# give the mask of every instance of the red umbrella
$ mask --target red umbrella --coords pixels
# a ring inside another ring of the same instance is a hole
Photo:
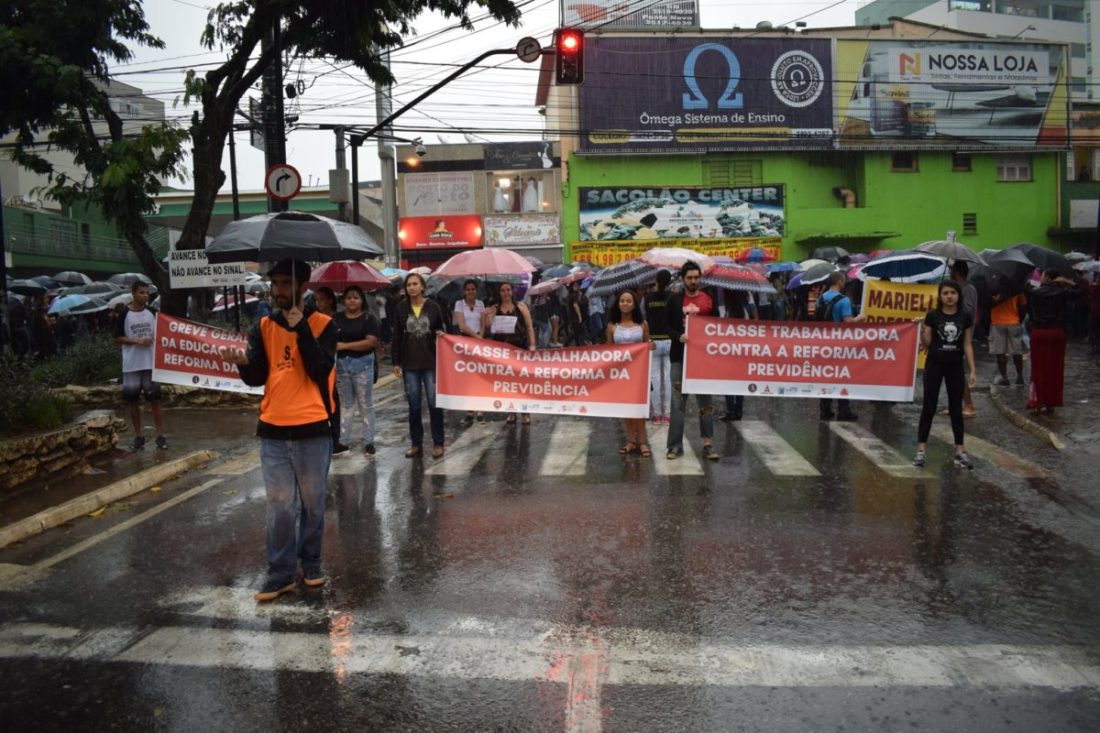
[[[230,294],[228,297],[220,296],[216,299],[214,305],[210,312],[218,312],[237,307],[238,300],[235,294]],[[251,295],[246,295],[243,301],[244,305],[256,303],[259,299]]]
[[[490,248],[463,252],[452,257],[435,270],[432,277],[472,277],[492,275],[522,275],[537,271],[535,267],[522,256],[510,250],[502,248]]]
[[[348,260],[328,263],[314,269],[308,286],[315,290],[321,287],[329,287],[335,292],[340,293],[349,285],[358,285],[366,291],[388,287],[392,284],[390,280],[376,269],[361,262]]]
[[[716,265],[705,272],[701,280],[703,285],[746,292],[752,292],[771,293],[776,291],[765,275],[741,265]]]
[[[541,295],[553,292],[564,285],[561,280],[556,278],[551,278],[551,279],[543,281],[532,287],[528,290],[528,295],[535,296]]]

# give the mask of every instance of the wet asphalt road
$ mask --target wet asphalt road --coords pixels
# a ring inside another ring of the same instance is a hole
[[[442,461],[407,461],[404,403],[390,388],[378,395],[381,429],[376,460],[356,456],[334,461],[326,517],[325,564],[332,581],[321,591],[300,590],[260,607],[251,598],[263,578],[263,492],[253,442],[239,435],[216,441],[227,453],[221,461],[108,510],[0,552],[0,716],[6,730],[828,731],[837,730],[1095,731],[1100,728],[1100,518],[1076,489],[1089,480],[1093,454],[1060,455],[984,413],[974,426],[975,471],[951,467],[949,446],[934,439],[924,471],[908,467],[917,419],[914,406],[863,407],[858,427],[820,425],[813,402],[749,400],[743,424],[717,426],[718,464],[692,457],[666,462],[658,432],[653,460],[617,455],[624,435],[619,421],[536,417],[532,427],[506,426],[501,419],[463,429],[448,415],[448,456]],[[211,435],[225,425],[211,417]],[[688,443],[700,447],[692,424]]]

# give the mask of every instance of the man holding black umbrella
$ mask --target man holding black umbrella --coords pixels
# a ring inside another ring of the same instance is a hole
[[[303,300],[312,269],[306,262],[282,259],[269,270],[274,313],[259,320],[249,335],[247,351],[223,349],[223,358],[237,365],[242,381],[251,386],[265,385],[257,431],[261,440],[260,457],[267,498],[267,580],[255,595],[256,601],[269,601],[293,589],[299,564],[306,587],[322,587],[326,581],[321,565],[326,486],[332,451],[331,429],[337,328],[330,317],[310,309],[303,310]]]

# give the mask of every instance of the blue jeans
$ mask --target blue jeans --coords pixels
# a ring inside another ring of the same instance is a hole
[[[594,344],[603,344],[606,340],[606,322],[605,313],[601,311],[589,314],[589,325],[592,342]]]
[[[432,439],[435,446],[444,446],[444,418],[442,409],[436,407],[436,377],[434,368],[429,370],[402,371],[405,390],[409,405],[409,427],[412,446],[421,446],[423,442],[422,406],[422,397],[427,400],[428,406]]]
[[[365,446],[374,442],[375,428],[375,414],[372,395],[375,366],[375,354],[371,353],[363,356],[348,356],[338,357],[336,361],[337,388],[341,406],[341,442],[349,446],[353,436],[353,421],[356,411],[363,426],[363,442]]]
[[[540,349],[546,349],[548,346],[551,334],[551,324],[548,322],[535,322],[537,346]]]
[[[299,562],[303,570],[320,569],[325,505],[325,490],[331,458],[332,446],[331,436],[294,440],[260,439],[260,458],[267,499],[266,523],[268,579],[288,583],[293,582]],[[295,514],[299,514],[296,534]]]
[[[671,362],[671,370],[672,393],[670,422],[666,446],[668,451],[683,451],[683,437],[686,405],[688,396],[682,393],[682,384],[683,366],[682,362]],[[695,395],[699,411],[699,427],[702,438],[707,442],[713,437],[714,427],[712,396],[700,394]]]

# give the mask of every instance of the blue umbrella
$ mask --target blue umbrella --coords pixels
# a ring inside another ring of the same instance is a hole
[[[775,272],[794,272],[802,270],[798,262],[787,261],[783,262],[766,264],[766,270],[769,274]]]
[[[894,282],[909,283],[944,277],[946,270],[946,262],[942,256],[928,252],[913,250],[902,250],[881,255],[871,260],[864,265],[858,279],[865,280],[869,278],[880,279],[888,279]]]
[[[803,273],[799,272],[792,277],[787,284],[785,289],[789,291],[794,290],[802,286],[802,279]]]
[[[80,294],[72,294],[56,298],[48,309],[48,314],[58,314],[62,312],[72,310],[92,302],[90,297]]]

